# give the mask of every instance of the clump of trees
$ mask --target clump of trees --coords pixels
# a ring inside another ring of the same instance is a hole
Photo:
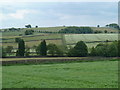
[[[33,27],[29,24],[24,26],[27,28],[29,28]]]
[[[26,30],[25,33],[25,35],[32,35],[34,32],[34,30]]]
[[[89,33],[93,33],[93,30],[89,27],[78,27],[74,26],[72,27],[67,27],[64,29],[62,29],[58,32],[61,33],[74,33],[79,34],[84,33],[82,34]]]
[[[110,23],[112,24],[107,24],[106,27],[114,28],[119,29],[119,25],[115,23]]]
[[[10,30],[8,31],[19,31],[20,29],[19,27],[18,29],[13,27],[8,29]]]
[[[103,43],[99,44],[95,47],[96,48],[92,47],[90,55],[93,56],[101,56],[110,57],[114,57],[119,56],[118,53],[119,55],[118,50],[118,42],[114,41],[116,42],[108,43],[103,44]],[[120,46],[120,45],[119,44],[119,46]]]
[[[61,49],[56,45],[51,43],[47,45],[45,40],[44,40],[37,46],[32,47],[37,50],[36,51],[37,55],[44,56],[63,56],[78,57],[93,56],[98,56],[109,57],[113,57],[120,56],[120,41],[109,42],[109,44],[107,39],[106,42],[107,43],[101,43],[96,46],[97,47],[92,47],[90,52],[88,54],[88,48],[86,44],[82,41],[77,42],[75,46],[73,47],[72,47],[66,51],[66,49]],[[18,43],[18,49],[16,53],[16,56],[30,56],[30,47],[26,46],[25,47],[25,43],[24,40],[19,38]],[[10,56],[12,52],[13,48],[12,46],[9,46],[5,48],[1,47],[0,50],[2,50],[1,53],[2,51],[2,56],[0,57],[4,57],[8,54]]]

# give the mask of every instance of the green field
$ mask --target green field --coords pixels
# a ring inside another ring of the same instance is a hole
[[[90,52],[90,48],[94,47],[100,43],[102,43],[106,41],[107,40],[111,42],[117,40],[118,40],[118,33],[117,35],[118,30],[117,29],[102,27],[96,28],[98,27],[90,27],[94,30],[92,31],[102,31],[102,33],[98,34],[57,34],[41,33],[38,31],[44,31],[57,32],[62,29],[67,28],[62,26],[60,27],[47,27],[31,28],[21,28],[21,30],[19,31],[10,31],[2,32],[2,36],[0,38],[2,41],[0,43],[2,43],[2,46],[5,47],[9,46],[13,46],[16,51],[16,48],[18,48],[18,44],[16,43],[15,42],[15,38],[19,38],[17,37],[24,39],[26,46],[30,47],[31,49],[34,45],[35,46],[39,45],[42,40],[45,39],[47,43],[47,44],[52,43],[57,45],[61,48],[65,47],[66,45],[68,48],[71,47],[75,46],[75,45],[78,41],[82,41],[81,40],[85,42],[88,47],[88,48]],[[24,35],[25,30],[33,30],[36,31],[32,34],[34,35]],[[108,32],[106,35],[104,32],[106,29]],[[21,37],[20,35],[21,33]],[[114,33],[111,33],[112,32]]]
[[[9,66],[3,66],[2,68],[3,76],[2,80],[3,80],[2,84],[3,88],[118,88],[118,61],[96,61],[94,62],[88,62],[70,63],[54,64],[50,64],[32,65],[27,65]]]
[[[118,34],[65,34],[65,39],[66,45],[70,46],[70,45],[74,46],[78,41],[83,41],[87,44],[88,48],[93,48],[91,47],[95,46],[100,43],[103,43],[107,40],[111,42],[117,40],[118,40]]]

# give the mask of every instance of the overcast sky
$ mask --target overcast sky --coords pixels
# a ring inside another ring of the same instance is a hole
[[[24,27],[27,24],[31,24],[33,27],[37,25],[41,27],[54,26],[64,26],[62,25],[71,26],[98,26],[96,25],[105,26],[106,24],[113,23],[117,23],[118,21],[118,2],[16,2],[12,3],[8,2],[10,3],[3,3],[0,7],[1,12],[0,13],[1,22],[0,24],[0,28],[20,27]]]

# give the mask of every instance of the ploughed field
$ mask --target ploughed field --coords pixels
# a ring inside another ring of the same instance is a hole
[[[107,61],[97,61],[97,60],[93,62],[77,62],[65,63],[47,64],[29,65],[21,65],[7,66],[3,66],[2,69],[2,82],[3,80],[2,84],[3,88],[118,88],[118,61],[115,60],[111,61],[105,60]]]

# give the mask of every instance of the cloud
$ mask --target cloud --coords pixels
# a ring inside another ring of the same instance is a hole
[[[17,19],[24,19],[25,15],[26,15],[31,12],[27,10],[18,10],[14,13],[7,14],[11,17]]]
[[[17,19],[22,20],[23,19],[30,14],[37,13],[37,11],[35,10],[21,9],[23,10],[17,10],[13,13],[5,13],[1,12],[0,14],[1,20],[6,20],[13,19]]]
[[[11,13],[7,15],[11,17],[11,18],[18,19],[24,19],[25,17],[26,16],[31,13],[35,13],[37,11],[31,10],[18,10],[14,13]]]

